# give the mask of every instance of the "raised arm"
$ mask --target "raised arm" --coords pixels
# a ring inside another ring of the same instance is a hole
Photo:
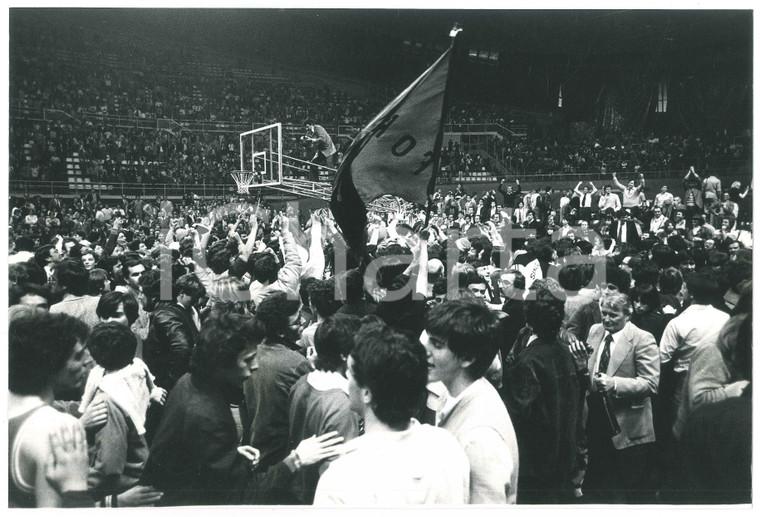
[[[254,248],[258,231],[258,220],[255,211],[250,217],[249,222],[250,230],[245,243],[240,247],[240,259],[244,261],[248,259]]]
[[[325,258],[323,250],[322,237],[322,224],[318,216],[312,214],[311,225],[311,237],[309,251],[309,258],[303,269],[302,274],[302,278],[310,277],[320,279],[323,277],[325,265]]]
[[[282,216],[281,248],[283,251],[284,264],[278,274],[278,280],[294,291],[297,291],[299,280],[301,275],[302,263],[297,248],[294,237],[289,227],[290,221],[286,216]]]
[[[505,181],[506,180],[502,179],[497,187],[498,191],[503,195],[507,194],[506,193],[506,189],[505,191],[504,186]]]
[[[420,231],[419,247],[419,265],[416,282],[415,292],[424,298],[427,294],[428,286],[428,258],[427,239],[430,233],[426,230]]]
[[[695,172],[694,166],[690,166],[689,170],[686,175],[685,174],[684,180],[688,180],[691,176],[695,177],[697,180],[701,180],[700,179],[699,175]]]
[[[612,174],[613,183],[620,189],[624,191],[626,188],[625,186],[618,181],[615,171]]]

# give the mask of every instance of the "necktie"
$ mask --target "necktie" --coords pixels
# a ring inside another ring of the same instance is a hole
[[[607,335],[601,354],[599,366],[596,373],[604,373],[606,374],[610,359],[610,352],[611,344],[613,340],[612,335]]]
[[[586,203],[585,203],[587,195],[585,194],[582,195],[581,203],[581,207],[585,207],[586,205]]]

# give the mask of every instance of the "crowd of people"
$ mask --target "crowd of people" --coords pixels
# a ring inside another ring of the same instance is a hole
[[[10,85],[11,107],[18,111],[10,126],[10,162],[12,179],[67,181],[67,160],[76,156],[83,177],[95,181],[115,181],[174,184],[226,180],[229,172],[236,169],[239,158],[238,133],[231,130],[220,131],[126,127],[107,117],[125,117],[136,120],[168,118],[178,122],[281,123],[301,127],[305,119],[312,119],[329,128],[350,127],[355,131],[370,121],[388,99],[360,98],[327,86],[282,81],[276,73],[269,80],[229,65],[199,65],[195,74],[182,73],[180,63],[170,66],[152,56],[126,64],[115,57],[109,61],[87,59],[97,46],[72,53],[51,47],[52,41],[35,48],[24,46],[13,56],[14,70]],[[681,169],[695,163],[700,169],[725,170],[750,156],[749,136],[716,132],[694,136],[621,133],[602,138],[579,131],[565,138],[517,137],[500,128],[501,138],[493,137],[488,149],[455,143],[442,147],[441,179],[454,179],[483,171],[495,174],[506,169],[522,174],[542,173],[549,174],[619,171],[627,172]],[[459,101],[451,106],[448,122],[457,125],[495,123],[506,129],[516,123],[529,125],[530,117],[511,108]],[[315,152],[298,139],[299,135],[284,133],[284,154],[307,161]],[[24,119],[42,109],[59,110],[71,116],[45,121]],[[347,139],[335,140],[341,152],[349,143]]]
[[[568,138],[516,138],[505,131],[488,152],[451,141],[442,150],[440,179],[451,180],[477,172],[553,173],[612,172],[609,185],[579,182],[574,189],[556,192],[549,186],[524,191],[520,181],[503,179],[496,189],[477,194],[462,187],[434,192],[428,207],[404,205],[398,213],[369,212],[364,253],[349,249],[328,209],[273,208],[260,198],[102,200],[96,192],[72,199],[12,198],[9,226],[9,502],[11,507],[104,507],[236,505],[392,506],[422,504],[742,503],[751,502],[752,185],[724,184],[714,173],[750,156],[749,135],[592,135],[578,131]],[[60,48],[53,32],[17,46],[11,56],[10,179],[66,180],[71,157],[90,181],[191,184],[223,181],[239,162],[238,132],[181,129],[182,122],[308,124],[307,135],[285,133],[284,154],[335,166],[347,144],[317,125],[362,127],[385,104],[318,85],[283,81],[277,72],[191,58],[180,50],[156,56],[150,42],[125,38],[122,54],[112,54],[98,39],[82,38],[77,52]],[[453,103],[449,124],[525,124],[530,117],[512,109],[472,103]],[[647,189],[647,172],[688,168],[681,184]],[[123,127],[108,117],[137,120],[174,119],[178,128]],[[58,110],[49,120],[33,120],[41,109]]]
[[[751,138],[748,134],[739,135],[722,132],[705,132],[701,135],[640,135],[625,133],[611,134],[602,138],[593,135],[577,134],[561,141],[543,138],[511,139],[500,142],[499,154],[506,156],[509,166],[518,172],[551,174],[619,171],[632,173],[638,171],[679,170],[695,164],[701,169],[721,170],[730,168],[732,161],[747,161],[751,155]]]
[[[430,207],[404,205],[398,213],[368,213],[365,254],[349,249],[329,211],[268,206],[262,199],[125,199],[110,204],[93,194],[72,200],[12,199],[10,216],[9,359],[9,500],[11,506],[166,506],[262,504],[380,506],[420,504],[749,503],[751,488],[751,326],[752,244],[751,185],[731,184],[690,168],[679,191],[648,192],[643,174],[605,185],[580,184],[572,191],[556,193],[549,187],[523,193],[520,183],[503,180],[497,189],[475,197],[462,188],[432,197]]]

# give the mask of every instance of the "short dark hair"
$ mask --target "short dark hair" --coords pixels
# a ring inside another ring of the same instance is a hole
[[[683,284],[683,275],[676,267],[668,267],[660,273],[658,283],[660,294],[675,295],[681,291]]]
[[[152,269],[144,272],[140,278],[139,284],[145,297],[156,300],[160,300],[161,290],[161,271]],[[173,288],[172,291],[173,300],[177,299],[176,298]]]
[[[216,313],[209,317],[205,322],[198,336],[191,360],[189,370],[192,374],[207,378],[211,378],[218,369],[234,362],[239,354],[252,344],[260,343],[262,335],[258,332],[252,316],[233,313]]]
[[[306,277],[301,280],[299,288],[299,297],[302,303],[306,308],[311,309],[309,298],[309,293],[308,291],[311,285],[320,280],[313,277]]]
[[[101,319],[107,319],[114,316],[119,305],[123,304],[124,311],[130,326],[137,320],[139,309],[138,303],[134,296],[130,293],[126,293],[118,291],[112,291],[102,295],[98,303],[96,310],[97,316]]]
[[[45,285],[47,281],[46,273],[33,259],[28,262],[17,263],[9,265],[9,282],[12,284],[23,284],[28,283],[40,285]]]
[[[123,264],[123,270],[129,275],[129,269],[136,266],[141,265],[145,267],[142,257],[133,257],[129,256],[124,259]]]
[[[559,259],[567,255],[570,255],[577,247],[573,239],[567,237],[563,237],[555,241],[552,244],[557,253]]]
[[[15,249],[18,251],[23,251],[32,252],[34,249],[34,242],[32,238],[26,235],[22,235],[15,240]]]
[[[9,306],[20,304],[23,297],[29,295],[34,295],[42,297],[46,299],[49,306],[51,304],[52,294],[49,288],[36,284],[26,283],[24,284],[13,284],[9,286]]]
[[[605,267],[605,273],[606,283],[613,284],[617,287],[619,293],[626,294],[630,291],[631,275],[626,271],[620,268],[613,263],[607,263]]]
[[[61,313],[50,313],[46,311],[31,311],[11,320],[9,324],[9,388],[11,392],[22,395],[39,395],[50,386],[54,375],[63,368],[78,342],[86,342],[89,329],[85,323],[77,318]]]
[[[448,300],[430,309],[426,316],[425,329],[427,333],[446,342],[447,347],[458,357],[475,361],[468,368],[468,375],[473,379],[477,379],[483,376],[493,361],[498,349],[498,318],[487,306],[474,300],[462,298],[457,300]]]
[[[113,275],[113,267],[120,263],[119,257],[109,256],[108,257],[104,257],[99,260],[97,264],[97,267],[105,270],[109,275]]]
[[[268,252],[260,252],[251,255],[248,260],[248,270],[255,280],[261,283],[274,283],[277,279],[277,274],[280,268],[276,258],[274,255]]]
[[[105,287],[105,282],[109,279],[108,273],[104,270],[99,268],[95,268],[89,271],[88,280],[88,285],[87,294],[93,296],[97,296],[102,294]]]
[[[361,325],[361,319],[355,315],[335,314],[326,318],[317,328],[314,338],[314,343],[317,354],[314,366],[320,371],[338,371],[345,363],[343,357],[347,357],[353,349],[355,342],[355,337]]]
[[[356,342],[351,355],[353,362],[353,369],[352,373],[357,384],[369,390],[372,396],[371,408],[379,420],[393,429],[405,429],[411,418],[419,416],[428,394],[426,389],[428,374],[427,354],[421,343],[390,327],[376,323],[361,326],[356,338]]]
[[[81,261],[70,258],[62,260],[56,264],[56,269],[58,284],[66,293],[78,296],[82,296],[86,294],[88,289],[89,275]]]
[[[228,239],[224,239],[217,242],[207,248],[207,257],[208,267],[216,274],[221,274],[228,270],[230,266],[230,259],[237,255],[238,251],[235,243]]]
[[[653,285],[657,283],[659,277],[660,269],[656,263],[647,259],[643,259],[636,264],[636,265],[632,267],[632,277],[636,284],[651,284]]]
[[[34,257],[35,262],[41,267],[43,267],[47,264],[47,260],[50,256],[50,251],[55,247],[51,244],[41,245],[35,252]]]
[[[132,363],[137,347],[137,339],[129,328],[116,322],[99,323],[93,328],[87,342],[87,347],[95,362],[107,371],[114,371],[122,369]]]
[[[174,284],[173,289],[175,293],[175,299],[181,292],[197,300],[204,296],[206,293],[206,289],[202,283],[194,273],[188,273],[190,274],[185,274],[179,277]]]
[[[557,279],[562,288],[568,291],[576,292],[587,285],[590,279],[587,274],[585,264],[571,264],[563,266],[559,271]]]
[[[556,339],[561,328],[565,313],[564,308],[564,301],[552,297],[528,302],[525,306],[525,315],[526,323],[531,326],[534,333],[541,339],[545,341],[551,341]]]
[[[660,269],[677,266],[679,261],[678,256],[674,249],[667,245],[663,244],[655,244],[651,250],[652,258]]]
[[[460,285],[462,287],[467,287],[474,284],[483,284],[487,286],[488,284],[487,280],[481,276],[475,271],[467,271],[460,276],[460,280],[463,281]]]
[[[742,281],[749,280],[752,278],[752,263],[745,260],[738,260],[734,261],[729,261],[722,266],[724,275],[729,288],[736,288]]]
[[[590,255],[593,251],[593,244],[586,240],[578,238],[574,243],[575,247],[579,249],[582,255]]]
[[[633,287],[630,292],[630,297],[632,302],[638,301],[647,305],[652,312],[656,311],[661,308],[660,296],[655,286],[648,284],[641,284]]]
[[[256,309],[256,318],[257,326],[262,334],[269,339],[278,339],[284,334],[288,327],[288,321],[290,317],[297,312],[300,306],[300,300],[289,299],[286,293],[281,291],[277,291],[267,295],[261,302]]]
[[[342,305],[341,301],[336,299],[335,292],[335,280],[331,277],[330,279],[318,280],[311,285],[308,289],[311,308],[324,318],[335,314]]]
[[[707,304],[714,300],[719,293],[719,285],[713,274],[704,271],[695,273],[689,276],[686,281],[688,290],[694,301],[699,304]]]
[[[526,281],[525,277],[523,273],[516,269],[512,269],[506,271],[502,273],[502,276],[506,274],[514,275],[515,278],[513,282],[513,285],[516,289],[523,290],[526,288]]]

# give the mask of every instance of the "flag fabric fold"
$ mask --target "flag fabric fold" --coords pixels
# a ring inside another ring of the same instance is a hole
[[[425,203],[434,184],[436,169],[438,165],[443,132],[443,113],[452,51],[450,47],[440,58],[380,112],[358,135],[349,148],[337,172],[331,199],[331,210],[348,244],[355,253],[364,255],[366,240],[366,205],[383,195],[394,195],[410,202]]]

